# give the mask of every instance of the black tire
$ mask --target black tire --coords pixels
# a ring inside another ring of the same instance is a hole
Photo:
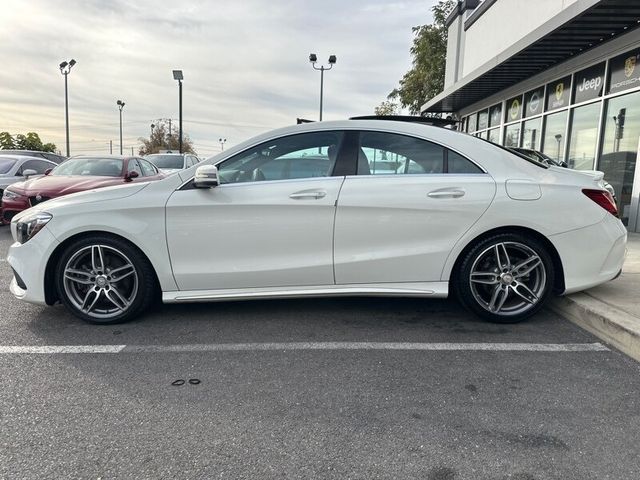
[[[60,300],[69,311],[86,322],[105,325],[125,322],[134,319],[147,309],[157,297],[159,289],[155,273],[149,261],[139,249],[123,239],[103,234],[94,234],[75,241],[66,247],[57,264],[54,277],[55,286]],[[92,304],[88,310],[81,307],[86,305]],[[66,276],[65,269],[69,272]]]
[[[454,294],[463,306],[482,318],[495,323],[517,323],[533,315],[541,309],[552,293],[555,275],[553,261],[545,245],[538,240],[518,233],[502,233],[480,240],[464,253],[453,274],[451,285]],[[536,265],[530,272],[526,273],[529,267]],[[526,259],[529,263],[524,265]]]

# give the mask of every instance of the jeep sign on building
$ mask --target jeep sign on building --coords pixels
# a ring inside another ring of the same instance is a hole
[[[541,151],[551,158],[566,162],[570,168],[585,170],[601,170],[615,189],[621,217],[629,230],[640,231],[640,166],[636,169],[640,140],[640,1],[620,0],[538,0],[534,2],[510,0],[462,0],[447,19],[448,40],[444,91],[422,107],[423,113],[444,112],[461,120],[460,129],[493,142],[513,147],[522,147]]]

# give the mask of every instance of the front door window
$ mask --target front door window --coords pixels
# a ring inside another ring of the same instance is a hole
[[[222,184],[233,183],[325,177],[330,176],[334,166],[343,135],[343,132],[327,131],[293,135],[266,142],[227,160],[218,166],[220,180]]]

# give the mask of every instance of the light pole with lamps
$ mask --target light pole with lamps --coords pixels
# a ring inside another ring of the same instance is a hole
[[[65,61],[59,64],[60,72],[64,75],[65,83],[65,114],[66,136],[66,156],[69,157],[70,155],[69,127],[68,104],[68,85],[67,78],[72,68],[77,62],[72,58],[69,62]]]
[[[337,59],[335,55],[330,55],[328,60],[329,68],[322,65],[318,68],[316,65],[317,59],[317,55],[312,52],[309,56],[309,60],[315,70],[319,70],[321,73],[320,98],[320,108],[319,121],[322,121],[323,115],[323,79],[325,70],[330,70],[336,63]]]
[[[182,153],[183,129],[182,131],[182,86],[183,74],[182,70],[173,70],[173,78],[178,81],[179,87],[179,153]]]
[[[560,145],[562,137],[562,135],[561,134],[557,134],[553,137],[556,139],[557,143],[557,161],[559,162],[561,161],[560,156]]]
[[[226,143],[227,139],[225,138],[219,138],[219,142],[221,146],[221,150],[224,151],[224,144]]]
[[[120,100],[117,100],[117,105],[119,110],[120,124],[120,155],[124,154],[123,153],[123,144],[122,125],[122,111],[126,103]]]

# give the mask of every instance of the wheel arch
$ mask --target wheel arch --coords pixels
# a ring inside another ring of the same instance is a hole
[[[553,290],[554,294],[562,294],[565,290],[565,278],[563,266],[561,258],[557,250],[551,241],[546,236],[535,230],[527,227],[519,226],[502,226],[486,231],[469,240],[457,256],[450,272],[449,281],[449,292],[455,291],[450,287],[454,281],[459,270],[460,264],[471,248],[476,244],[484,239],[497,234],[510,233],[518,233],[527,236],[533,237],[544,245],[552,259],[554,266],[554,286]]]
[[[156,286],[160,291],[160,284],[156,268],[148,255],[129,239],[123,236],[112,232],[99,230],[92,230],[74,234],[62,241],[54,250],[49,257],[45,268],[44,283],[44,287],[45,301],[47,305],[54,305],[59,299],[56,291],[54,279],[55,269],[61,256],[67,247],[72,243],[84,237],[95,235],[110,237],[126,242],[133,248],[139,251],[140,254],[145,257],[151,266],[154,273]]]

